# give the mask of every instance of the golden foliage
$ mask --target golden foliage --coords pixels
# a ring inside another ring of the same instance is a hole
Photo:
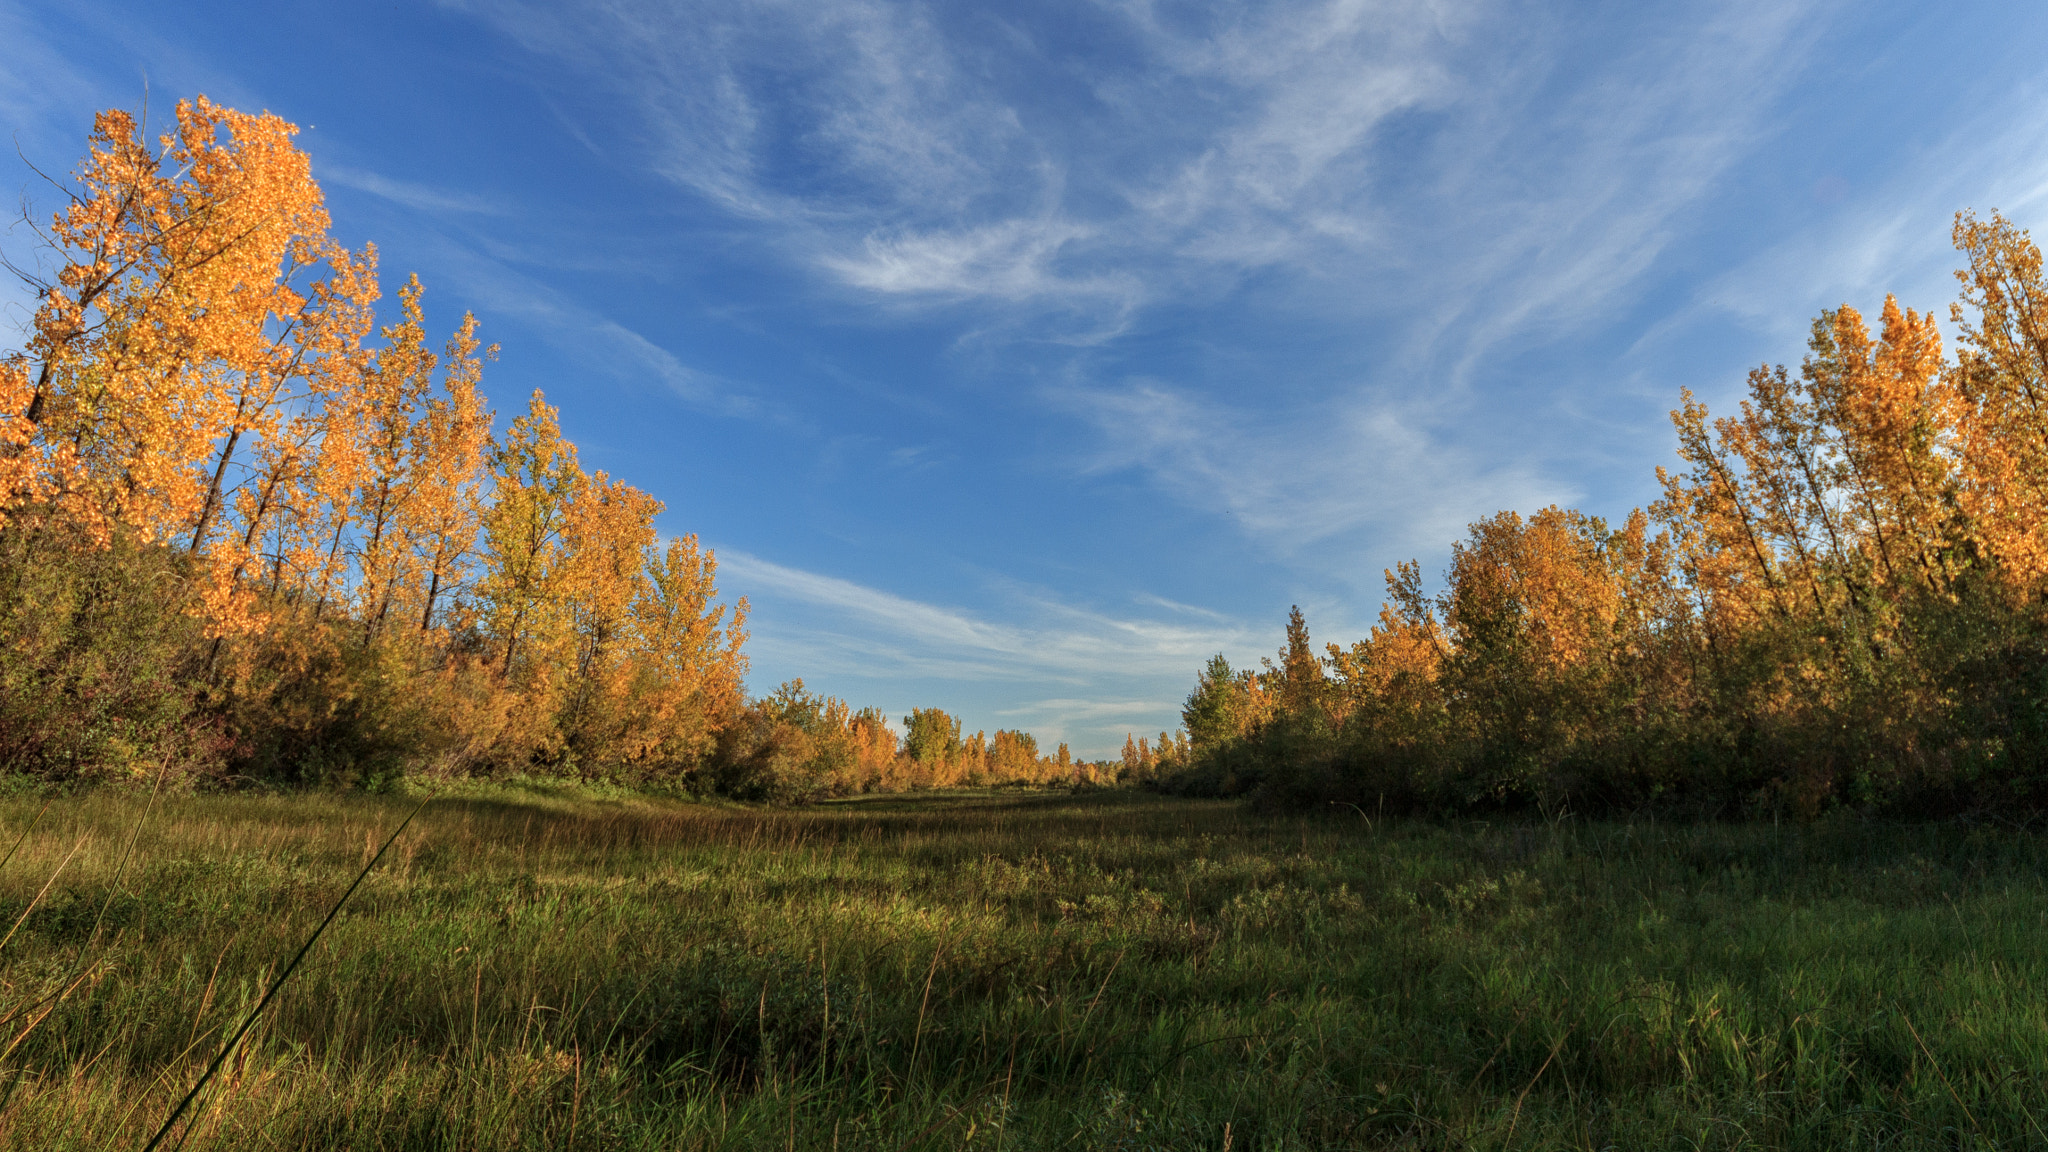
[[[399,294],[399,320],[377,329],[375,251],[351,253],[331,238],[323,197],[289,122],[219,107],[203,97],[177,105],[175,129],[150,145],[135,117],[113,110],[97,117],[75,189],[45,235],[47,276],[25,346],[0,358],[0,541],[8,558],[65,555],[65,547],[148,549],[180,559],[161,572],[179,585],[164,601],[201,619],[205,644],[192,661],[249,759],[312,762],[396,753],[463,764],[578,764],[670,773],[696,764],[744,702],[744,604],[715,604],[715,559],[691,536],[656,547],[657,500],[603,473],[587,476],[539,392],[496,445],[480,385],[483,360],[474,316],[465,315],[440,356],[428,349],[422,286],[412,277]]]
[[[1735,413],[1716,417],[1688,391],[1672,415],[1680,465],[1657,471],[1662,497],[1614,530],[1599,518],[1561,507],[1487,517],[1453,547],[1444,593],[1426,597],[1415,565],[1387,573],[1388,601],[1365,640],[1326,649],[1331,691],[1317,695],[1299,659],[1307,629],[1296,612],[1280,662],[1253,676],[1213,660],[1184,711],[1197,762],[1227,791],[1249,779],[1301,794],[1448,804],[1597,797],[1633,804],[1686,789],[1733,803],[1784,803],[1805,814],[1833,801],[1885,802],[1911,796],[2048,803],[2032,767],[2048,750],[2041,669],[2048,666],[2048,283],[2031,237],[2002,217],[1958,214],[1962,298],[1952,311],[1961,345],[1947,363],[1934,319],[1885,297],[1876,334],[1847,304],[1817,318],[1801,367],[1758,366]],[[1129,743],[1127,760],[1146,760],[1143,742]]]

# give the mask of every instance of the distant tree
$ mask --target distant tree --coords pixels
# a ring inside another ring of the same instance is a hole
[[[904,720],[904,751],[913,760],[929,769],[946,763],[961,752],[961,722],[940,708],[914,709]]]
[[[998,730],[989,742],[989,771],[997,780],[1005,782],[1036,782],[1039,776],[1039,757],[1037,743],[1034,737],[1026,732],[1011,730]]]
[[[1282,650],[1278,669],[1279,705],[1288,714],[1305,718],[1315,714],[1323,702],[1325,683],[1324,670],[1311,642],[1303,614],[1298,606],[1292,606],[1286,630],[1286,647]]]
[[[1239,679],[1223,654],[1213,656],[1199,674],[1197,685],[1187,698],[1182,711],[1183,724],[1193,748],[1199,753],[1221,747],[1241,735],[1239,699],[1240,689]]]
[[[1184,764],[1184,757],[1180,754],[1185,748],[1184,736],[1177,745],[1173,735],[1161,731],[1152,747],[1155,768],[1156,772],[1167,772]]]

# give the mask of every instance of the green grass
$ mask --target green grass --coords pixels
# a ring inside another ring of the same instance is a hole
[[[1261,815],[1227,803],[1021,793],[869,799],[786,813],[498,787],[434,802],[394,846],[191,1112],[183,1148],[1334,1148],[2015,1148],[2048,1146],[2048,850],[2025,830],[1981,824],[1702,825],[1382,822]],[[112,883],[144,798],[101,793],[57,800],[0,874],[0,987],[0,1144],[21,1148],[139,1148],[411,805],[401,797],[167,797],[142,826],[124,876]],[[0,799],[0,852],[29,824],[41,801]]]

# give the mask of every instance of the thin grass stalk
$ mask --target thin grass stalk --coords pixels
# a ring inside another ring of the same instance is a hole
[[[917,1021],[914,1031],[913,1046],[907,1072],[907,1080],[914,1081],[921,1044],[922,1033],[928,1007],[931,988],[934,977],[947,945],[951,941],[949,937],[941,941],[935,952],[924,985]]]
[[[54,801],[53,799],[46,799],[36,815],[24,829],[4,857],[0,857],[0,869],[3,869],[38,825]]]
[[[143,1152],[154,1152],[176,1125],[299,966],[354,893],[413,820],[434,797],[429,795],[416,806],[387,839],[272,983],[267,991],[225,1043],[195,1083],[144,1147]]]
[[[5,936],[0,938],[0,949],[4,949],[18,931],[20,927],[39,904],[60,875],[83,847],[90,833],[79,840],[72,850],[59,865],[14,923]]]
[[[162,761],[143,813],[137,818],[95,918],[92,930],[65,979],[69,982],[54,998],[46,997],[47,1007],[14,1036],[0,1056],[0,1061],[6,1060],[51,1013],[55,1008],[84,982],[93,969],[86,960],[99,939],[105,916],[119,887],[142,831],[153,813],[168,769],[169,756]],[[4,1115],[24,1076],[24,1070],[17,1068],[8,1079],[6,1087],[0,1094],[0,1115]],[[33,1010],[43,1001],[9,1013],[3,1023],[10,1022],[23,1012]],[[26,910],[5,938],[9,941],[29,914]],[[39,902],[56,878],[54,874],[35,899]],[[6,940],[0,940],[0,947],[4,947]],[[50,805],[46,801],[43,811]],[[36,905],[32,901],[29,911]]]
[[[132,857],[142,831],[154,811],[168,768],[169,757],[165,756],[143,813],[135,823],[108,887],[108,891],[100,906],[87,944],[80,954],[81,965],[84,955],[98,940],[105,916],[119,887],[126,868]]]
[[[1909,1016],[1901,1008],[1893,1007],[1936,1073],[1943,1086],[1977,1133],[1982,1136],[1982,1127],[1956,1089],[1938,1060],[1915,1028]]]

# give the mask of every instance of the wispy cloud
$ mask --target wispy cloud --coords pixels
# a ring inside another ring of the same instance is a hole
[[[341,164],[327,162],[319,165],[316,176],[324,182],[362,191],[416,211],[434,213],[453,213],[501,216],[510,214],[509,207],[490,197],[468,192],[441,189],[385,176],[378,173]]]
[[[1472,115],[1445,139],[1447,159],[1438,177],[1443,194],[1420,203],[1431,233],[1447,240],[1443,268],[1423,294],[1435,303],[1432,334],[1457,365],[1454,382],[1503,341],[1547,337],[1606,317],[1612,300],[1628,292],[1672,240],[1690,227],[1689,213],[1723,176],[1772,134],[1768,112],[1807,58],[1802,48],[1823,26],[1817,17],[1829,4],[1749,3],[1706,10],[1699,17],[1664,23],[1635,43],[1616,44],[1613,59],[1599,59],[1585,43],[1570,52],[1554,33],[1517,80],[1471,92]],[[1564,83],[1559,71],[1583,66],[1589,71]],[[1544,114],[1532,118],[1529,105],[1551,96]]]
[[[995,711],[1007,723],[1039,735],[1041,753],[1052,754],[1054,744],[1089,741],[1072,750],[1082,758],[1114,758],[1119,741],[1133,734],[1145,739],[1181,727],[1177,716],[1184,701],[1181,697],[1127,699],[1054,698],[1034,701]]]
[[[655,381],[692,407],[735,417],[777,416],[779,412],[741,383],[690,366],[670,350],[620,322],[594,310],[548,282],[479,250],[477,246],[430,227],[417,227],[410,237],[412,251],[429,259],[452,284],[459,298],[481,315],[528,327],[582,365],[630,382]]]
[[[1950,245],[1950,221],[1957,210],[2002,211],[2017,221],[2038,221],[2048,207],[2048,88],[2032,80],[1979,109],[1974,120],[1952,125],[1943,139],[1892,169],[1867,175],[1859,187],[1837,177],[1824,178],[1808,195],[1829,209],[1813,227],[1758,252],[1700,286],[1688,302],[1643,336],[1647,347],[1698,325],[1734,319],[1769,338],[1754,359],[1795,357],[1803,344],[1810,319],[1821,310],[1845,303],[1873,312],[1885,293],[1896,293],[1903,305],[1931,311],[1943,320],[1958,287],[1951,273],[1963,259]]]
[[[1390,117],[1454,103],[1463,87],[1452,62],[1465,31],[1494,5],[1468,4],[1457,13],[1430,3],[1337,2],[1282,5],[1189,26],[1164,17],[1153,3],[1120,4],[1143,50],[1162,70],[1108,82],[1116,103],[1174,145],[1124,182],[1127,199],[1155,233],[1147,242],[1168,244],[1180,255],[1231,265],[1257,266],[1318,258],[1333,244],[1344,248],[1370,242],[1381,233],[1371,191],[1381,159],[1372,144]]]
[[[1534,507],[1575,498],[1576,491],[1519,460],[1487,460],[1432,422],[1440,416],[1428,402],[1345,395],[1315,401],[1309,413],[1264,413],[1205,399],[1162,381],[1140,379],[1118,389],[1096,388],[1071,392],[1066,400],[1097,426],[1105,447],[1088,465],[1097,470],[1141,467],[1178,500],[1218,510],[1249,535],[1284,554],[1371,527],[1382,553],[1401,555],[1440,551],[1475,515],[1502,507]],[[1354,573],[1367,587],[1377,587],[1377,569]]]
[[[1103,301],[1114,307],[1130,307],[1143,295],[1135,277],[1114,273],[1071,275],[1060,271],[1061,251],[1088,238],[1091,230],[1066,221],[1014,219],[957,232],[935,231],[871,232],[861,237],[855,251],[821,253],[818,263],[851,286],[893,296],[908,295],[952,298],[990,297],[1018,303],[1052,298],[1069,303]]]
[[[977,305],[966,331],[979,345],[1020,337],[1096,348],[1133,330],[1140,315],[1222,300],[1254,276],[1324,330],[1372,319],[1382,344],[1371,368],[1324,381],[1317,404],[1276,406],[1213,369],[1160,382],[1078,368],[1044,398],[1104,431],[1104,441],[1178,497],[1228,518],[1265,541],[1305,544],[1373,525],[1414,540],[1490,511],[1492,503],[1573,496],[1551,460],[1514,442],[1474,450],[1453,432],[1507,354],[1598,323],[1688,225],[1687,212],[1770,131],[1767,114],[1832,0],[1639,14],[1596,36],[1559,14],[1490,0],[1299,0],[1247,9],[1195,10],[1138,0],[1069,5],[993,23],[939,6],[832,0],[803,4],[594,2],[473,8],[536,52],[565,60],[634,102],[656,143],[650,167],[726,209],[829,288],[888,308]],[[1098,45],[1091,53],[1055,44],[1078,23]]]
[[[727,550],[720,557],[728,586],[757,598],[764,592],[832,610],[846,619],[882,628],[890,639],[890,658],[927,661],[921,669],[1009,678],[1029,674],[1016,661],[1042,656],[1025,631],[983,621],[961,612],[909,599],[843,579],[779,565],[742,552]]]
[[[943,692],[949,708],[966,709],[970,726],[1022,726],[1049,740],[1069,740],[1090,754],[1113,749],[1125,732],[1169,726],[1194,672],[1208,656],[1222,650],[1242,659],[1267,647],[1265,631],[1213,612],[1154,598],[1152,602],[1169,607],[1168,617],[1113,615],[1012,588],[998,588],[998,614],[926,602],[833,576],[775,563],[739,550],[720,549],[720,587],[756,602],[755,633],[749,644],[758,668],[795,669],[809,681],[900,710],[934,701],[914,697],[917,691]],[[1048,699],[1018,704],[1018,686],[1065,689]],[[1157,695],[1131,696],[1133,685],[1144,685]]]
[[[837,577],[781,565],[741,551],[723,550],[718,554],[726,587],[757,599],[765,594],[828,610],[850,630],[858,623],[887,646],[864,655],[916,663],[918,671],[992,679],[1063,677],[1077,684],[1092,681],[1111,660],[1120,672],[1185,676],[1203,658],[1223,648],[1242,648],[1252,630],[1213,614],[1202,626],[1152,619],[1118,617],[1043,599],[1024,606],[1041,620],[1023,623],[997,623],[970,611],[918,601]]]
[[[791,253],[855,290],[1120,310],[1158,286],[1163,261],[1254,265],[1303,254],[1309,241],[1366,234],[1342,204],[1321,205],[1354,176],[1373,130],[1389,116],[1439,96],[1449,83],[1442,57],[1451,25],[1424,3],[1365,5],[1347,2],[1280,5],[1263,17],[1204,32],[1177,28],[1146,6],[1072,10],[1050,19],[1088,17],[1112,45],[1085,69],[1064,67],[1040,27],[1009,23],[1003,52],[1035,66],[1027,77],[994,57],[986,40],[960,34],[964,21],[921,6],[837,0],[806,4],[504,5],[473,9],[538,52],[568,60],[628,92],[660,142],[653,168],[738,214],[776,227]]]
[[[49,33],[27,8],[13,3],[0,3],[0,37],[9,47],[0,57],[0,123],[6,123],[16,146],[39,143],[60,138],[68,149],[75,148],[80,108],[89,108],[96,93],[92,84],[52,42]],[[33,158],[40,166],[51,165],[61,175],[71,158],[68,152],[59,158]],[[59,134],[51,131],[55,121],[64,121],[69,130]],[[32,138],[23,140],[25,130]]]

